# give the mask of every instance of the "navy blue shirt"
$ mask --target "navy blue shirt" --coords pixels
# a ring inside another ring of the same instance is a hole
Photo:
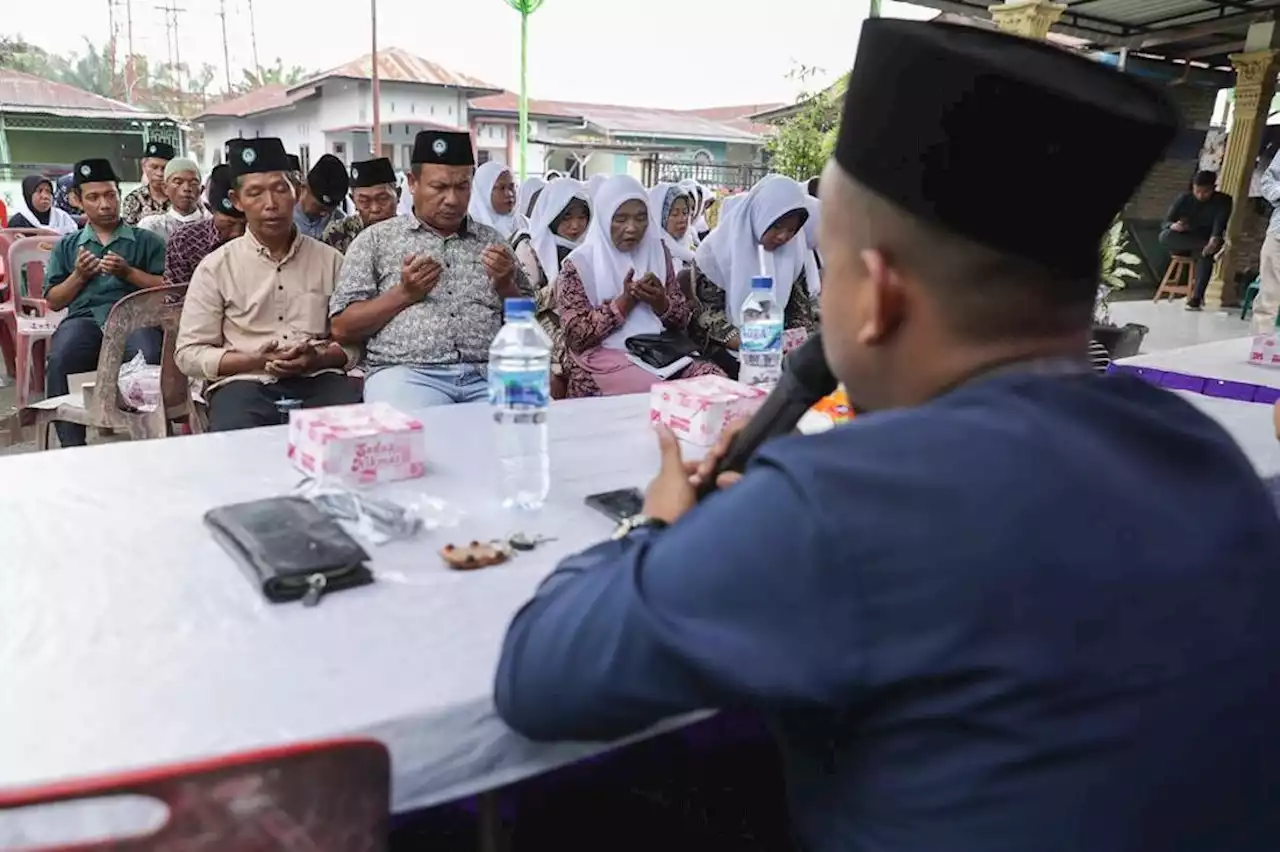
[[[821,436],[780,438],[765,447],[740,483],[700,504],[672,527],[597,546],[561,564],[509,628],[494,689],[498,711],[513,728],[535,739],[612,739],[697,708],[755,707],[771,718],[786,761],[793,820],[807,849],[829,852],[1264,852],[1280,846],[1280,525],[1266,491],[1238,447],[1218,425],[1177,397],[1131,378],[1005,374],[975,381],[920,408],[869,415]]]

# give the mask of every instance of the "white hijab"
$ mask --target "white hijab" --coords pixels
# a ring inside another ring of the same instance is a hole
[[[602,181],[592,202],[592,220],[582,245],[569,255],[581,278],[587,298],[595,308],[621,295],[626,274],[633,269],[636,280],[651,272],[665,283],[667,262],[662,240],[650,224],[637,248],[625,254],[614,245],[611,235],[611,219],[626,201],[637,200],[648,206],[647,192],[639,181],[628,175],[615,175]],[[625,350],[625,339],[638,334],[659,333],[663,330],[662,322],[647,304],[639,303],[630,313],[622,327],[604,340],[602,347],[615,350]]]
[[[30,209],[22,192],[18,191],[9,217],[20,213],[31,227],[53,231],[59,234],[68,234],[80,230],[74,218],[54,204],[49,211],[49,219],[48,224],[41,224],[35,213]],[[42,181],[48,184],[52,193],[54,182],[49,178]]]
[[[556,235],[552,230],[552,225],[573,199],[579,199],[586,203],[590,211],[590,202],[585,185],[576,180],[564,178],[550,182],[543,190],[534,206],[529,229],[531,245],[548,282],[555,282],[560,268],[558,247],[577,249],[585,237],[576,242]]]
[[[697,266],[710,281],[725,291],[727,311],[735,326],[741,328],[743,304],[749,294],[752,277],[760,275],[759,254],[760,237],[776,220],[795,210],[807,211],[806,194],[794,180],[777,175],[769,175],[759,182],[746,195],[724,201],[718,226],[699,247],[696,253]],[[765,273],[773,278],[776,303],[786,309],[796,280],[804,271],[811,294],[819,281],[816,261],[802,227],[789,242],[772,252],[765,252]]]
[[[587,183],[588,194],[594,200],[601,187],[610,176],[602,174],[597,174],[589,177]]]
[[[692,213],[695,202],[682,185],[660,182],[650,189],[648,195],[648,205],[651,229],[656,229],[677,264],[677,270],[693,262],[696,245],[694,240],[692,218],[683,238],[678,240],[666,230],[663,212],[667,205],[667,195],[673,191],[679,193],[671,200],[673,205],[675,198],[685,198]]]
[[[408,171],[401,173],[399,181],[400,192],[400,196],[397,207],[397,215],[400,216],[408,214],[413,215],[413,198],[408,183]]]
[[[533,196],[547,186],[547,182],[538,177],[529,177],[518,187],[516,211],[527,217],[532,217]]]
[[[511,172],[509,167],[501,163],[491,161],[478,166],[474,175],[468,213],[472,221],[492,227],[506,240],[510,240],[515,234],[528,226],[527,219],[518,212],[518,198],[512,211],[506,214],[498,214],[492,205],[492,191],[500,177]]]
[[[690,198],[690,231],[694,236],[693,242],[696,247],[697,234],[710,230],[705,215],[709,208],[712,195],[710,190],[692,178],[680,181],[679,185]]]

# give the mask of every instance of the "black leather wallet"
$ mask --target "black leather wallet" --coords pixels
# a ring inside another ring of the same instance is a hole
[[[685,357],[698,356],[697,347],[689,337],[681,332],[667,330],[658,334],[638,334],[625,339],[625,345],[628,352],[652,367],[662,369]]]
[[[216,540],[271,602],[278,603],[301,600],[307,605],[315,605],[325,594],[372,583],[373,577],[365,563],[369,555],[340,525],[307,500],[299,497],[278,497],[219,507],[206,512],[204,522]]]

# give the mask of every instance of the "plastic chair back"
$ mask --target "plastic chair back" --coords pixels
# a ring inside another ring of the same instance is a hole
[[[119,391],[119,375],[128,338],[134,331],[146,328],[160,328],[163,333],[161,356],[161,390],[168,409],[190,404],[189,382],[179,371],[174,360],[175,345],[187,285],[174,285],[145,289],[129,294],[113,305],[104,324],[94,394],[88,410],[97,422],[107,426],[112,423],[116,414],[123,413]]]
[[[390,798],[390,758],[384,746],[371,740],[342,740],[275,748],[213,759],[19,791],[0,791],[0,824],[11,809],[131,796],[157,800],[167,806],[167,820],[147,834],[33,848],[46,852],[107,852],[202,852],[213,849],[253,852],[312,850],[331,852],[379,852],[386,848]]]
[[[10,284],[11,299],[24,296],[30,299],[43,299],[45,267],[58,236],[30,236],[18,238],[11,243],[7,251],[6,274],[7,280]],[[24,280],[26,293],[20,293]]]

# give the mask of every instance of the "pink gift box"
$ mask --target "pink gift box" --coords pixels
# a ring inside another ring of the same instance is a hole
[[[369,484],[423,477],[426,466],[422,423],[384,403],[372,403],[290,411],[288,456],[299,469],[313,478],[335,477],[352,484]]]
[[[1277,339],[1279,335],[1272,333],[1254,337],[1250,354],[1249,362],[1253,364],[1271,367],[1280,367],[1280,343]]]
[[[751,387],[719,376],[702,376],[657,384],[651,390],[651,421],[664,423],[682,440],[701,446],[712,446],[726,425],[739,417],[750,416],[760,406],[767,394],[763,389]]]

